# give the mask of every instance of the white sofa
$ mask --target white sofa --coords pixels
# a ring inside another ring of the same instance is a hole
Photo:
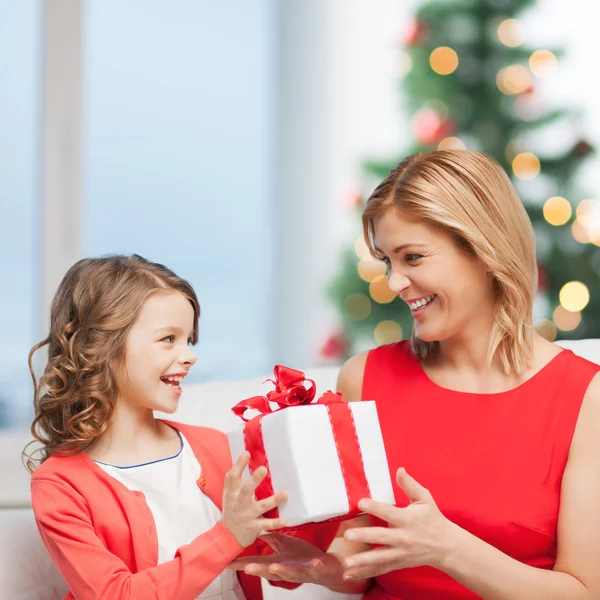
[[[29,436],[22,432],[0,433],[0,553],[0,600],[59,600],[66,592],[66,586],[46,553],[37,533],[29,501],[28,475],[20,461],[20,453]],[[225,381],[187,385],[184,390],[179,408],[174,415],[160,415],[177,421],[214,427],[224,431],[239,422],[229,409],[240,400],[254,395],[263,394],[270,389],[270,384],[263,384],[265,377],[242,381]],[[335,593],[317,586],[304,586],[293,591],[287,591],[265,585],[265,600],[307,599],[324,600],[344,600],[359,597]],[[335,389],[338,367],[318,367],[305,370],[307,376],[316,382],[318,392]],[[600,363],[600,339],[563,342],[559,344],[596,363]]]

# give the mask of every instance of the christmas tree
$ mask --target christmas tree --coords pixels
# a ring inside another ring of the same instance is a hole
[[[403,93],[414,140],[388,161],[367,161],[364,165],[364,193],[356,195],[357,237],[354,246],[345,253],[340,271],[329,291],[342,315],[342,331],[332,333],[320,350],[324,358],[341,359],[361,349],[410,337],[413,320],[407,306],[389,291],[384,265],[371,257],[362,237],[360,218],[366,196],[402,158],[415,152],[452,148],[478,150],[493,156],[509,174],[528,211],[536,233],[539,270],[538,295],[534,309],[535,329],[549,339],[600,337],[600,204],[575,185],[578,166],[595,150],[586,140],[575,135],[559,153],[545,153],[544,135],[552,135],[552,128],[576,116],[576,109],[547,109],[536,85],[555,70],[561,51],[527,47],[519,14],[536,0],[432,0],[419,8],[407,32],[400,51]]]

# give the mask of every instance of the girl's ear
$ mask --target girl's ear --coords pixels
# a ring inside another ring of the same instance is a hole
[[[124,356],[112,356],[109,360],[108,368],[115,383],[117,386],[119,381],[127,377],[127,373],[125,361]]]

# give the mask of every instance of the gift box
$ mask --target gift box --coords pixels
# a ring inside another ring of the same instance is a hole
[[[369,401],[345,403],[339,394],[327,390],[317,401],[314,381],[305,379],[303,372],[276,365],[272,382],[276,388],[265,395],[246,399],[237,404],[232,411],[243,419],[244,423],[228,432],[229,445],[234,460],[246,449],[251,455],[247,476],[263,464],[268,468],[268,475],[256,490],[256,499],[263,499],[279,491],[288,491],[288,499],[279,507],[265,515],[269,517],[282,516],[286,521],[286,526],[291,527],[338,518],[348,518],[361,514],[357,504],[362,497],[393,504],[395,500],[375,402]],[[260,413],[252,418],[247,418],[247,410]]]

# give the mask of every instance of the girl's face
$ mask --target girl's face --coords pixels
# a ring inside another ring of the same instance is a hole
[[[446,340],[473,331],[476,336],[489,329],[489,319],[493,319],[494,305],[492,278],[478,259],[458,247],[451,235],[424,222],[404,220],[392,209],[374,220],[374,245],[381,253],[388,268],[388,280],[390,289],[409,305],[415,324],[416,333],[421,340],[429,342]]]
[[[196,358],[190,347],[193,332],[194,318],[194,310],[188,299],[179,292],[166,290],[155,293],[148,298],[126,338],[125,349],[124,368],[118,370],[117,379],[120,401],[134,407],[162,411],[170,414],[176,410],[182,391],[180,385],[194,363]]]

